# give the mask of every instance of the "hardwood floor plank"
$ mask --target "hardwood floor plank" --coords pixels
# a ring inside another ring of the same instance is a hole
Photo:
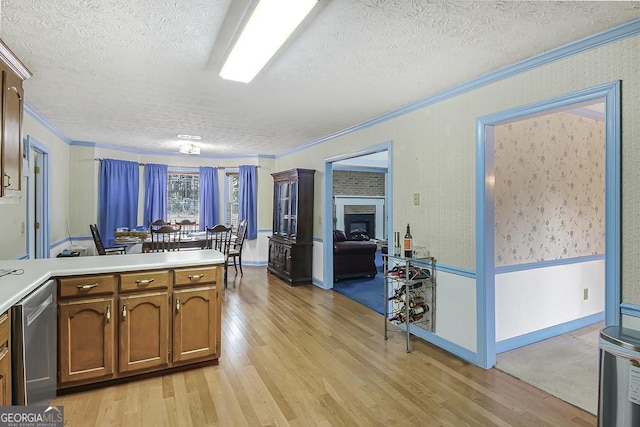
[[[337,293],[312,286],[290,287],[265,271],[265,267],[244,267],[244,276],[235,276],[230,270],[229,285],[223,298],[221,356],[219,364],[81,393],[58,397],[53,403],[65,406],[66,426],[233,426],[380,426],[397,425],[436,426],[595,426],[595,417],[495,369],[483,370],[417,338],[412,338],[412,353],[406,354],[403,332],[391,331],[388,341],[383,339],[383,319],[381,315]]]

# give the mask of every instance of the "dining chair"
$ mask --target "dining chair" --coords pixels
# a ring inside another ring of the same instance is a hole
[[[152,231],[156,231],[165,226],[169,226],[171,224],[162,220],[159,219],[152,222],[150,222],[148,228],[150,234]]]
[[[237,236],[235,240],[231,242],[230,247],[228,254],[228,258],[233,258],[233,265],[237,274],[238,269],[236,263],[236,257],[239,263],[241,275],[243,275],[242,264],[242,249],[246,234],[248,221],[243,219],[238,226]]]
[[[187,235],[191,233],[196,232],[196,223],[195,221],[191,221],[187,219],[185,219],[180,222],[176,224],[180,227],[181,232],[183,235]]]
[[[223,280],[225,289],[227,286],[227,281],[228,259],[232,232],[232,228],[219,224],[212,227],[206,227],[206,242],[207,240],[206,248],[216,250],[222,253],[224,257],[224,276]]]
[[[111,246],[105,247],[102,240],[100,235],[96,224],[90,224],[90,229],[98,255],[126,254],[126,246]]]
[[[155,229],[151,228],[151,243],[150,252],[180,251],[180,229],[172,226],[165,225]]]

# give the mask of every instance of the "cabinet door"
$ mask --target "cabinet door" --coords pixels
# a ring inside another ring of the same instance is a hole
[[[2,161],[3,161],[2,196],[20,197],[21,182],[22,148],[21,132],[23,92],[22,87],[22,81],[12,73],[4,71],[4,76],[3,95],[4,101],[2,142],[3,146]]]
[[[290,183],[287,181],[274,184],[276,185],[274,190],[276,195],[274,217],[274,234],[279,235],[284,237],[288,237],[290,230],[290,226],[289,222],[290,218]]]
[[[281,245],[282,269],[282,273],[289,277],[291,276],[292,272],[292,263],[293,255],[292,246],[286,245]]]
[[[120,325],[119,366],[120,373],[164,366],[168,364],[168,333],[169,329],[168,308],[169,303],[167,291],[154,293],[143,293],[120,297],[119,311]]]
[[[96,299],[72,301],[59,303],[58,327],[59,339],[59,366],[61,383],[104,377],[108,379],[114,372],[114,324],[115,320],[114,313],[113,298]]]
[[[298,204],[298,181],[292,181],[290,185],[290,208],[289,231],[289,237],[292,239],[296,239],[297,235],[297,226]]]
[[[10,326],[11,320],[8,311],[0,316],[0,406],[8,406],[12,404],[11,381],[11,355]]]
[[[173,336],[173,362],[182,361],[210,356],[217,356],[218,339],[217,310],[217,290],[214,286],[197,288],[174,291],[173,298],[174,327]]]

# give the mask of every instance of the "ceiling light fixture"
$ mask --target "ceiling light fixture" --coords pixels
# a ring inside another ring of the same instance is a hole
[[[179,152],[185,154],[192,154],[199,155],[201,151],[200,147],[194,144],[184,144],[180,146],[179,147]]]
[[[260,0],[253,12],[219,74],[223,79],[236,81],[244,83],[248,83],[254,78],[294,31],[318,2],[318,0]]]
[[[196,135],[180,134],[176,136],[180,139],[195,140],[201,140],[202,138],[203,137]]]

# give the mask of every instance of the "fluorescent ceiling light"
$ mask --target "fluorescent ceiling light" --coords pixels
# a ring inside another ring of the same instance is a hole
[[[179,146],[179,152],[185,154],[200,154],[201,151],[199,146],[197,146],[194,144],[184,144]]]
[[[284,43],[318,2],[318,0],[260,0],[253,12],[219,74],[224,79],[247,83],[252,80]]]

